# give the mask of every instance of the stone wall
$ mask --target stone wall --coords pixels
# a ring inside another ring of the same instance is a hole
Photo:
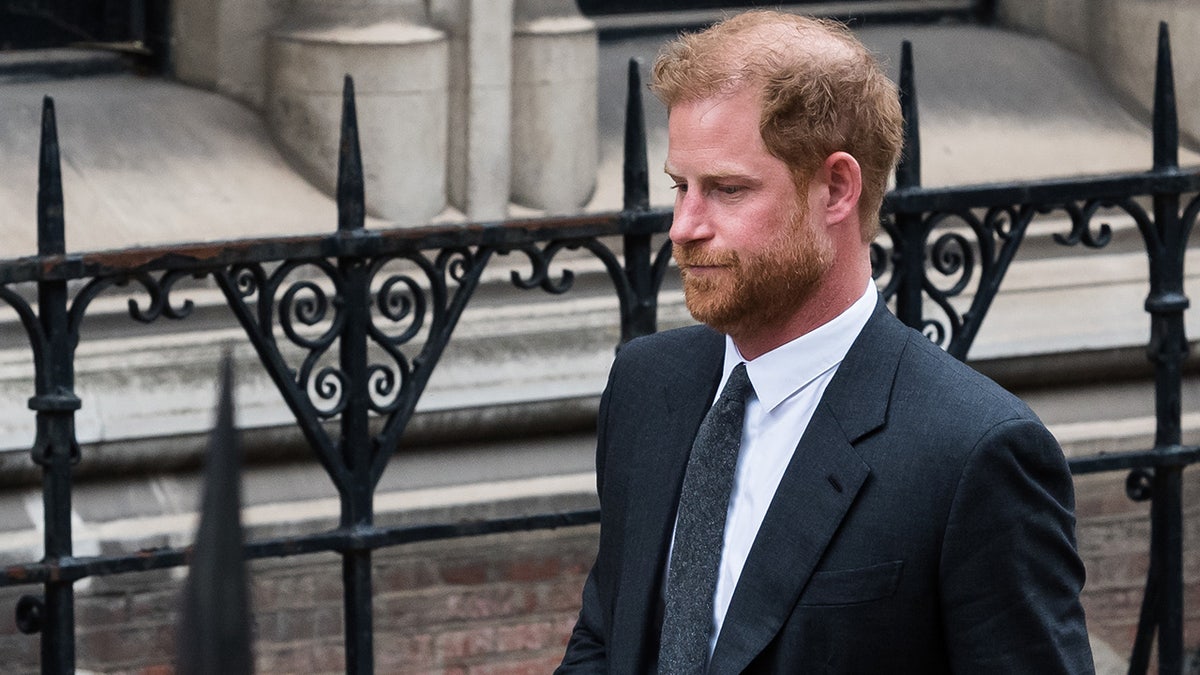
[[[1128,660],[1133,646],[1146,578],[1150,537],[1149,502],[1132,502],[1124,493],[1125,471],[1079,477],[1076,481],[1077,514],[1077,533],[1080,552],[1085,561],[1087,576],[1083,599],[1090,634],[1107,644],[1121,659]],[[1200,475],[1194,469],[1184,475],[1184,517],[1185,649],[1195,651],[1200,645]]]
[[[1046,37],[1087,58],[1101,75],[1133,106],[1148,114],[1152,106],[1158,27],[1161,21],[1168,22],[1172,38],[1172,51],[1181,133],[1195,142],[1200,138],[1200,106],[1181,104],[1200,100],[1200,43],[1193,38],[1200,32],[1200,5],[1190,0],[997,0],[997,16],[1002,25]]]

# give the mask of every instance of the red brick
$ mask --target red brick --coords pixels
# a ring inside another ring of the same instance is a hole
[[[496,629],[495,649],[498,653],[542,650],[552,647],[556,647],[560,636],[558,632],[559,628],[558,623],[551,621],[534,622],[501,626]]]
[[[412,635],[408,634],[391,634],[376,632],[376,659],[378,671],[388,673],[399,672],[407,668],[431,668],[435,662],[434,651],[434,636],[428,633]]]
[[[541,558],[533,557],[524,557],[505,566],[504,573],[504,578],[510,581],[517,582],[542,581],[555,578],[561,573],[562,567],[561,563],[556,557],[549,556]]]
[[[518,586],[496,586],[492,585],[468,590],[453,594],[447,597],[447,606],[451,618],[465,620],[522,616],[534,610],[537,605],[537,596],[529,590]]]
[[[467,671],[469,675],[544,675],[553,671],[561,661],[561,653],[545,653],[539,655],[508,661],[497,661],[479,664],[471,667]]]
[[[445,563],[438,569],[440,578],[443,582],[452,585],[478,585],[489,581],[489,566],[485,563],[477,561],[469,562],[455,562]]]
[[[442,665],[459,665],[469,658],[495,651],[496,635],[495,629],[489,626],[484,625],[461,630],[446,631],[436,635],[434,639],[435,663]]]
[[[539,608],[543,611],[553,611],[578,613],[582,600],[582,590],[586,577],[580,576],[578,577],[567,577],[561,580],[539,586],[537,590]]]
[[[409,590],[431,586],[442,582],[442,578],[435,562],[428,559],[408,559],[392,557],[387,559],[377,559],[374,571],[375,575],[374,580],[376,588],[382,590]]]

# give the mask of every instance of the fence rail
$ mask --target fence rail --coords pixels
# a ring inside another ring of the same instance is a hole
[[[558,294],[569,291],[574,276],[555,262],[562,250],[585,249],[603,262],[618,297],[622,342],[656,330],[658,293],[669,264],[669,249],[660,236],[670,227],[671,212],[649,208],[645,135],[638,64],[631,62],[627,116],[624,209],[617,213],[401,230],[367,231],[353,82],[346,81],[337,195],[339,228],[332,234],[68,255],[64,242],[63,201],[53,101],[44,102],[38,201],[39,255],[0,263],[0,298],[16,312],[32,347],[37,429],[30,458],[43,469],[44,560],[0,570],[0,586],[42,585],[42,593],[20,599],[17,620],[24,631],[41,634],[43,673],[70,673],[75,667],[73,583],[85,578],[187,565],[190,550],[169,548],[108,557],[77,557],[72,553],[72,466],[80,458],[73,417],[83,403],[75,394],[74,356],[89,303],[111,287],[140,286],[147,300],[130,302],[130,316],[137,321],[185,320],[193,303],[172,296],[177,281],[198,276],[214,280],[340,495],[340,525],[327,532],[252,542],[243,547],[245,559],[334,551],[342,555],[347,673],[371,673],[373,665],[371,554],[374,550],[405,543],[597,522],[595,510],[442,525],[381,527],[374,525],[374,489],[487,264],[500,254],[525,257],[529,272],[511,275],[516,287]],[[1131,216],[1143,237],[1148,258],[1151,337],[1146,351],[1155,368],[1156,435],[1153,449],[1071,459],[1072,472],[1128,471],[1127,495],[1151,503],[1150,563],[1130,672],[1145,673],[1157,634],[1158,673],[1183,672],[1182,471],[1200,459],[1200,448],[1181,444],[1181,371],[1189,349],[1184,329],[1183,254],[1200,206],[1200,180],[1200,170],[1181,170],[1168,37],[1165,24],[1160,29],[1154,122],[1154,166],[1144,173],[999,185],[932,189],[919,186],[920,151],[912,50],[904,43],[900,87],[908,134],[895,189],[885,199],[884,236],[871,248],[874,276],[899,317],[964,359],[1033,219],[1053,211],[1068,215],[1071,227],[1054,238],[1060,245],[1104,248],[1113,234],[1098,214],[1115,210]],[[36,284],[36,302],[13,287]],[[404,352],[419,334],[425,337],[417,355]]]

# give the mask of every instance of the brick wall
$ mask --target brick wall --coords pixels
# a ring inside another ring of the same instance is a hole
[[[517,533],[411,545],[376,552],[374,590],[375,663],[377,673],[443,673],[447,675],[516,675],[549,673],[559,661],[578,609],[583,580],[595,554],[596,526],[545,532]],[[257,673],[344,673],[340,557],[324,554],[254,562],[251,569]],[[77,591],[78,670],[111,673],[170,673],[175,640],[173,629],[180,585],[178,571],[160,571],[95,580]],[[32,673],[38,670],[38,638],[17,633],[11,612],[21,592],[7,588],[0,597],[7,615],[0,623],[0,648],[6,673]]]
[[[558,661],[578,607],[581,584],[595,552],[596,526],[551,531],[497,535],[398,547],[376,553],[374,617],[377,673],[525,674],[550,672]],[[338,673],[343,671],[340,558],[324,554],[254,562],[251,569],[256,663],[261,673]],[[1084,599],[1091,631],[1125,658],[1130,652],[1143,590],[1149,532],[1147,504],[1129,501],[1124,494],[1124,472],[1081,477],[1077,483],[1079,544],[1089,570]],[[90,580],[77,591],[79,669],[111,673],[169,673],[174,644],[173,625],[181,570],[174,570]],[[1186,643],[1193,652],[1200,646],[1200,469],[1185,474]],[[0,648],[6,673],[37,672],[38,639],[16,633],[12,610],[20,594],[38,589],[5,589],[0,595]]]
[[[1108,643],[1123,658],[1127,659],[1131,653],[1144,589],[1150,536],[1149,502],[1132,502],[1126,497],[1124,489],[1125,471],[1078,477],[1076,481],[1078,545],[1085,561],[1088,575],[1083,598],[1090,633]],[[1184,524],[1185,644],[1191,652],[1200,649],[1200,470],[1194,468],[1184,474]]]

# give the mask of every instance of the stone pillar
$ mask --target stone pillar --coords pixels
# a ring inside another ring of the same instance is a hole
[[[997,0],[997,17],[1004,26],[1043,36],[1087,58],[1101,76],[1128,100],[1135,102],[1148,113],[1152,108],[1158,24],[1161,20],[1169,23],[1177,101],[1194,101],[1200,97],[1200,42],[1193,38],[1200,32],[1200,3],[1189,0]],[[1181,105],[1178,112],[1181,133],[1194,143],[1200,136],[1200,106]]]
[[[473,221],[505,219],[509,200],[511,155],[512,25],[513,0],[430,0],[430,20],[450,35],[449,135],[447,176],[450,201]]]
[[[594,24],[579,14],[572,0],[517,0],[514,8],[512,138],[512,199],[517,203],[555,213],[572,212],[587,203],[594,189],[598,157],[597,104],[598,42]]]
[[[272,35],[269,43],[266,117],[278,144],[318,187],[331,194],[335,193],[343,79],[346,73],[354,77],[368,212],[399,225],[424,225],[444,209],[447,138],[448,43],[444,33],[423,23],[424,9],[420,0],[364,1],[303,0],[297,3],[299,20]]]
[[[175,0],[172,4],[173,19],[171,60],[173,73],[183,82],[219,91],[256,109],[261,109],[265,93],[265,56],[267,37],[270,31],[287,13],[288,0]]]
[[[171,69],[175,76],[185,83],[208,88],[215,87],[219,69],[219,41],[218,21],[221,0],[177,0],[171,4]]]

